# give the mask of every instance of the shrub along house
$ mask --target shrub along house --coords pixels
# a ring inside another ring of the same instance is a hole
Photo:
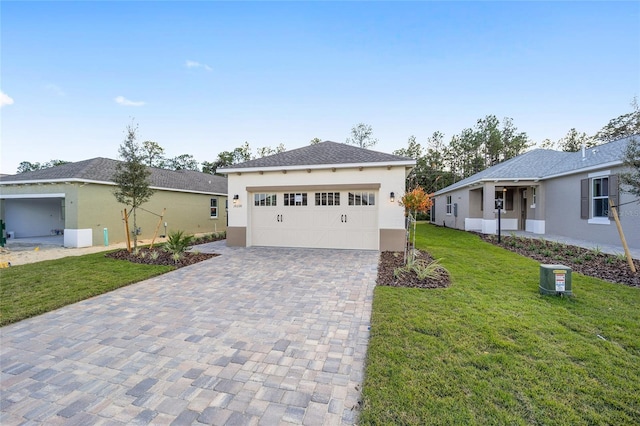
[[[126,206],[117,202],[113,194],[116,184],[112,181],[118,161],[105,158],[94,158],[87,160],[35,171],[0,177],[0,217],[6,224],[6,230],[12,238],[33,237],[64,234],[64,247],[81,247],[105,244],[105,227],[109,244],[126,241],[122,211]],[[226,231],[227,178],[189,170],[178,171],[151,168],[150,185],[155,191],[151,198],[137,210],[137,222],[140,240],[153,238],[156,227],[160,224],[159,234],[180,230],[190,234]],[[162,222],[159,216],[166,207]],[[130,218],[129,224],[133,232],[133,223]]]
[[[620,189],[619,174],[623,172],[623,155],[630,138],[626,138],[573,153],[541,149],[533,150],[496,165],[436,192],[430,221],[439,225],[488,234],[496,234],[498,211],[496,207],[496,199],[504,200],[501,212],[501,227],[502,231],[521,230],[543,235],[550,234],[586,240],[599,244],[620,244],[619,236],[609,206],[609,199],[617,206],[623,230],[631,247],[640,248],[640,204],[636,203],[636,197]]]
[[[228,175],[230,200],[227,244],[233,246],[265,246],[389,250],[403,250],[405,241],[404,212],[398,201],[404,192],[406,175],[415,165],[416,160],[333,142],[327,141],[228,167],[217,171]]]

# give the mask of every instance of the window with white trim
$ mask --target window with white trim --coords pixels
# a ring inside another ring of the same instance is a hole
[[[618,175],[612,174],[608,171],[604,171],[591,173],[588,178],[580,180],[580,215],[581,219],[587,219],[589,224],[609,224],[611,215],[610,208],[610,201],[615,207],[618,203],[619,194],[618,181]]]
[[[210,218],[217,218],[218,216],[218,199],[216,198],[211,198],[210,201]]]
[[[284,206],[307,206],[307,193],[284,193]]]
[[[536,207],[537,195],[537,188],[535,187],[531,187],[531,208],[535,208]]]
[[[452,213],[452,197],[453,196],[450,195],[446,196],[446,213],[447,215],[451,215]]]
[[[601,178],[596,178],[592,179],[592,218],[603,217],[608,217],[609,205],[608,201],[609,199],[608,193],[609,177],[603,177]]]

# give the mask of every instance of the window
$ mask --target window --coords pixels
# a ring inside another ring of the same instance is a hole
[[[371,192],[349,192],[348,197],[348,204],[351,206],[364,206],[368,205],[371,206],[375,205],[375,193]]]
[[[531,208],[535,208],[537,199],[537,189],[536,187],[532,187],[531,190]]]
[[[452,213],[452,196],[448,195],[447,197],[446,195],[446,213],[447,215],[451,215]]]
[[[307,193],[284,193],[284,206],[307,206]]]
[[[608,201],[609,200],[608,193],[608,177],[603,177],[601,178],[596,178],[592,179],[592,201],[593,205],[592,210],[592,217],[608,217],[609,204]]]
[[[509,188],[508,187],[506,192],[502,191],[495,191],[495,199],[502,199],[503,201],[503,206],[502,210],[513,210],[514,200],[514,190]]]
[[[332,205],[339,206],[340,204],[340,192],[322,192],[320,193],[315,193],[315,205],[318,206],[334,206]]]
[[[210,217],[213,218],[217,218],[218,216],[218,199],[216,198],[211,198],[210,201]]]
[[[610,211],[609,204],[609,199],[613,205],[618,205],[618,195],[619,191],[618,184],[618,175],[610,175],[610,171],[603,171],[590,174],[589,178],[580,180],[580,197],[581,201],[580,210],[580,217],[588,220],[590,224],[609,224]]]
[[[254,194],[254,205],[257,206],[276,206],[276,194],[258,193]]]

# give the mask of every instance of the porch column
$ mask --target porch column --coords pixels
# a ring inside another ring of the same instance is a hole
[[[496,184],[492,182],[485,182],[484,185],[483,213],[482,228],[482,233],[487,234],[497,234],[497,226],[495,210],[495,190]]]

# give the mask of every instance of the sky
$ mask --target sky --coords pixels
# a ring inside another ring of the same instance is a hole
[[[357,123],[369,124],[378,143],[373,149],[387,153],[405,147],[412,134],[424,145],[435,130],[445,134],[445,142],[486,115],[513,119],[514,126],[536,143],[563,138],[571,128],[593,135],[610,120],[632,110],[631,100],[640,94],[640,2],[445,1],[383,2],[286,2],[148,1],[20,2],[0,1],[0,173],[14,174],[20,162],[79,161],[96,157],[117,158],[127,125],[138,125],[138,142],[153,140],[163,147],[167,158],[189,153],[199,162],[216,160],[218,153],[249,143],[252,148],[284,144],[288,150],[305,146],[314,138],[344,142]]]

